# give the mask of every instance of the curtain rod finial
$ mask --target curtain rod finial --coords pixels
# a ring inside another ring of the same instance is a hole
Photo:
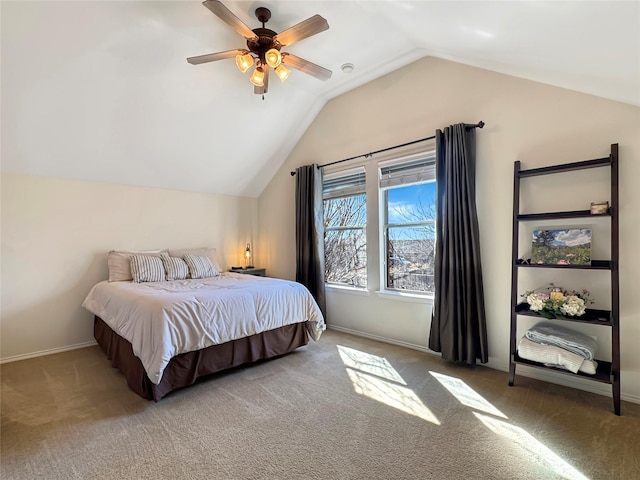
[[[290,174],[291,176],[295,176],[296,174],[296,172],[295,171],[291,171]]]
[[[478,128],[483,128],[485,124],[483,121],[479,121],[477,125]]]

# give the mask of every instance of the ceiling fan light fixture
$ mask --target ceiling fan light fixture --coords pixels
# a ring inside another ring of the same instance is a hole
[[[267,64],[272,68],[276,68],[281,64],[282,60],[282,56],[279,50],[275,48],[270,48],[265,54],[265,60]]]
[[[264,26],[271,19],[271,11],[265,7],[256,7],[255,14],[262,27],[253,29],[248,26],[236,15],[219,0],[204,0],[203,5],[215,15],[242,36],[246,43],[246,48],[240,48],[186,58],[189,64],[196,65],[235,57],[237,67],[242,73],[246,73],[255,64],[255,68],[250,76],[250,82],[255,86],[253,90],[255,94],[264,96],[268,90],[270,69],[274,70],[281,82],[285,81],[290,73],[289,67],[324,81],[328,80],[333,75],[331,71],[297,56],[286,52],[281,52],[281,48],[286,47],[329,29],[328,21],[320,15],[316,14],[278,33]]]
[[[236,64],[239,70],[244,73],[252,66],[254,62],[253,57],[248,53],[243,54],[236,56]]]
[[[250,79],[251,83],[258,87],[263,87],[264,85],[264,72],[263,70],[259,65],[254,71]]]
[[[282,83],[286,80],[291,72],[291,71],[284,66],[284,65],[280,64],[279,66],[275,68],[275,72],[276,74],[279,78]]]

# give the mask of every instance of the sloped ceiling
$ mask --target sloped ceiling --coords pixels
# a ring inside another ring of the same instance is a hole
[[[171,1],[1,2],[2,132],[2,171],[232,195],[258,196],[327,100],[425,56],[434,56],[640,106],[640,3],[635,1],[570,2],[408,1],[312,1],[224,2],[248,27],[260,27],[253,11],[260,5],[273,11],[267,27],[279,32],[317,13],[326,18],[331,29],[285,48],[289,52],[334,71],[326,83],[294,70],[284,85],[273,78],[265,99],[253,94],[253,87],[231,59],[195,66],[186,63],[186,57],[245,47],[243,38],[197,1]],[[346,75],[340,68],[343,63],[355,64],[354,72]]]

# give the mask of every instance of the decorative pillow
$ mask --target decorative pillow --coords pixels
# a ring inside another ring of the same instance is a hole
[[[219,272],[224,271],[221,267],[220,263],[217,258],[216,249],[211,247],[204,247],[200,248],[180,249],[168,249],[169,256],[183,258],[185,254],[191,254],[191,255],[208,257],[211,261],[215,269]]]
[[[191,279],[195,279],[219,276],[218,270],[214,267],[213,263],[209,257],[192,255],[193,254],[185,254],[183,258],[188,266]]]
[[[167,253],[163,253],[161,258],[166,272],[166,280],[178,280],[187,279],[189,276],[189,268],[185,261],[181,258],[169,256]]]
[[[147,251],[117,251],[113,250],[108,253],[108,262],[109,280],[110,282],[121,281],[131,281],[133,277],[130,268],[130,255],[146,255],[160,257],[161,253],[166,251],[159,250]]]
[[[134,283],[149,282],[165,281],[165,271],[162,258],[158,256],[142,255],[130,255],[130,267]]]

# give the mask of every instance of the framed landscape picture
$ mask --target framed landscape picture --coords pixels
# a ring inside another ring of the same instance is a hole
[[[543,230],[533,230],[531,264],[554,265],[590,265],[591,261],[591,229],[573,229]]]

